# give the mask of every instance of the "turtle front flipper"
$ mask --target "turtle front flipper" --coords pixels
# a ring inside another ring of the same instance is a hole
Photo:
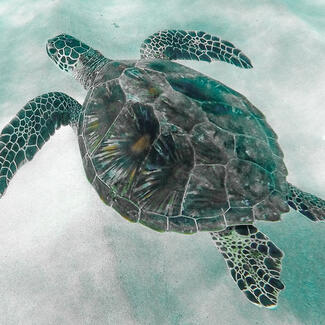
[[[267,236],[257,230],[254,226],[246,225],[227,227],[223,232],[212,232],[210,233],[217,247],[224,257],[233,279],[251,302],[257,305],[271,308],[276,306],[280,290],[284,289],[284,284],[280,281],[281,261],[283,255],[282,251],[271,242]]]
[[[231,43],[220,38],[201,31],[169,30],[164,30],[154,34],[145,39],[141,46],[140,51],[142,59],[150,59],[154,58],[172,60],[190,60],[205,61],[209,62],[217,60],[228,62],[242,68],[253,68],[252,64],[249,58],[240,50]]]
[[[320,221],[325,221],[325,201],[319,198],[312,194],[303,191],[299,189],[292,184],[288,183],[288,189],[289,189],[287,197],[287,201],[290,206],[291,207],[307,217],[311,220],[315,222]]]
[[[76,123],[82,107],[78,102],[64,93],[56,92],[51,92],[37,97],[28,102],[3,129],[0,135],[0,197],[3,195],[10,181],[17,169],[27,161],[30,161],[36,153],[61,125],[66,125],[70,123],[72,125]]]

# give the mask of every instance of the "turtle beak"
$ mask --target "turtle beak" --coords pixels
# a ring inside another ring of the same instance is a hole
[[[48,41],[46,45],[46,50],[49,56],[52,57],[56,54],[57,51],[55,47],[54,47],[52,42],[50,41]]]

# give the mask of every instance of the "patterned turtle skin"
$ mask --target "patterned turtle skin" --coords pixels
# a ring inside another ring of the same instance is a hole
[[[263,114],[242,95],[221,83],[183,65],[165,60],[153,59],[136,61],[109,61],[98,73],[84,103],[84,110],[79,119],[78,136],[84,167],[88,178],[104,202],[111,206],[129,221],[141,223],[157,231],[173,231],[190,234],[200,231],[222,231],[228,226],[253,224],[255,220],[278,221],[281,214],[289,210],[286,198],[288,187],[286,180],[287,170],[283,161],[283,154],[277,142],[277,136],[267,123]]]

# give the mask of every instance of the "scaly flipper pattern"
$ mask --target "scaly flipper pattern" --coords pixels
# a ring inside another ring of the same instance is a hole
[[[220,38],[201,31],[169,30],[164,30],[154,34],[145,39],[140,48],[141,59],[150,59],[154,58],[172,60],[194,60],[211,62],[217,60],[228,62],[242,68],[253,68],[252,64],[248,57],[231,43]]]
[[[280,281],[281,261],[283,255],[282,251],[271,242],[268,237],[259,231],[254,226],[246,225],[241,226],[229,227],[221,232],[212,232],[210,233],[217,247],[224,257],[233,279],[251,302],[257,305],[269,308],[276,307],[279,293],[284,288],[284,284]]]
[[[287,197],[287,201],[290,206],[291,207],[304,215],[313,221],[321,221],[325,220],[325,201],[307,192],[304,192],[288,182],[288,187],[289,191]]]
[[[75,124],[82,106],[72,98],[64,93],[56,92],[51,92],[37,97],[28,102],[17,114],[3,129],[0,135],[0,197],[3,195],[17,169],[27,161],[31,160],[37,152],[57,129],[62,125]]]

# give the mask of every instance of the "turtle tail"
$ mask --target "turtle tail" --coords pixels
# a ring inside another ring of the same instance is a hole
[[[54,133],[60,126],[69,124],[74,125],[77,121],[82,106],[75,100],[64,93],[56,92],[51,92],[37,97],[29,101],[3,129],[0,135],[0,198],[8,187],[10,181],[18,168],[26,162],[32,160],[35,154]]]
[[[290,206],[291,207],[301,213],[307,217],[311,220],[316,222],[325,220],[325,201],[309,193],[304,192],[288,182],[288,188],[287,201]]]

